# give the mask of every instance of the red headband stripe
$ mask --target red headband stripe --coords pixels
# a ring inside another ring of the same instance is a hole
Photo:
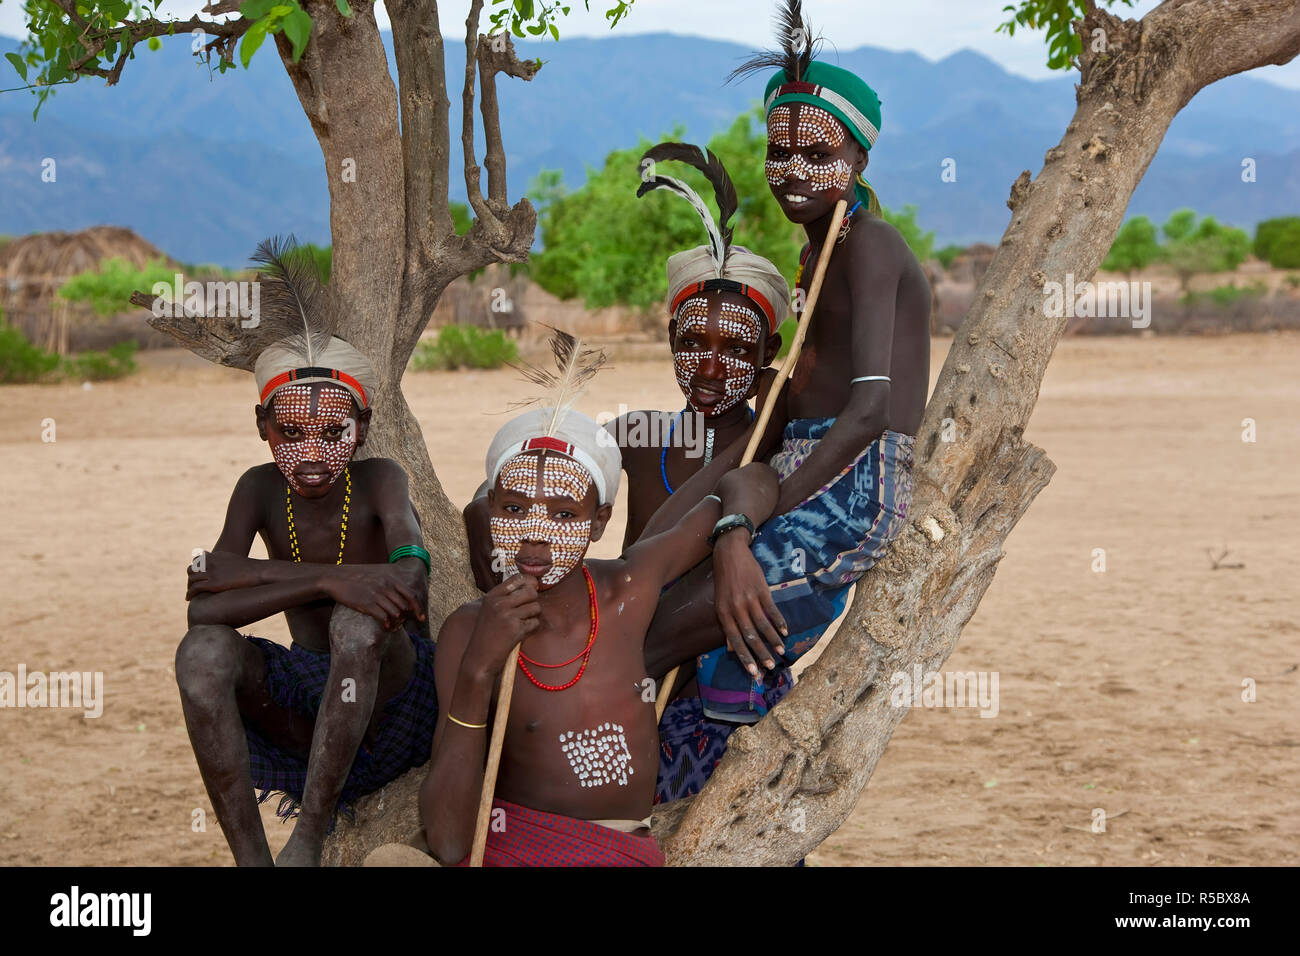
[[[766,318],[772,331],[776,331],[777,325],[774,309],[768,299],[751,286],[741,283],[741,294],[748,298],[760,307]],[[674,316],[681,303],[688,297],[703,291],[708,279],[684,288],[675,298],[671,304],[670,311]]]
[[[805,94],[815,96],[821,96],[822,87],[816,84],[801,81],[784,84],[776,92],[776,98],[792,94]]]
[[[553,437],[537,437],[524,442],[521,448],[520,453],[536,450],[546,449],[556,451],[569,456],[573,455],[573,445]]]
[[[339,381],[355,390],[360,397],[362,406],[368,405],[365,390],[359,381],[349,374],[336,369],[321,370],[317,368],[311,369],[304,368],[289,370],[269,380],[263,389],[261,395],[261,400],[264,404],[268,397],[279,388],[300,378],[321,378],[323,370],[331,379]]]

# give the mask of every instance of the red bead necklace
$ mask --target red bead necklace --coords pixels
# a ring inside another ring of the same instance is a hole
[[[599,620],[599,613],[593,578],[584,564],[583,571],[589,595],[590,613],[591,621],[589,639],[584,649],[568,661],[556,664],[547,664],[536,661],[526,655],[520,646],[518,665],[530,682],[540,689],[555,692],[562,691],[575,685],[582,677],[587,667],[591,651],[598,632]],[[570,665],[580,659],[582,663],[576,675],[566,683],[556,686],[545,684],[538,680],[528,668],[528,664],[542,668],[558,668]]]

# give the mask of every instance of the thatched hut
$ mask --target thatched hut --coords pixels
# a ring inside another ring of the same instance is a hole
[[[67,302],[57,297],[58,289],[75,275],[98,268],[102,261],[112,258],[123,259],[141,270],[152,262],[174,263],[162,251],[125,227],[97,226],[76,232],[48,232],[19,237],[0,247],[0,307],[6,322],[21,329],[31,342],[62,355],[74,350],[100,347],[132,336],[145,344],[157,334],[147,327],[137,310],[117,321],[98,318],[89,306]]]

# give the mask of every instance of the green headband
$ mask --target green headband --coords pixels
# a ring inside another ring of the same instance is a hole
[[[776,106],[798,103],[814,105],[836,117],[868,152],[878,137],[881,124],[880,99],[871,87],[850,71],[816,60],[808,65],[800,82],[790,82],[785,70],[778,71],[768,82],[764,97],[765,115],[769,115]],[[864,181],[859,181],[856,189],[857,197],[870,207],[875,193]]]

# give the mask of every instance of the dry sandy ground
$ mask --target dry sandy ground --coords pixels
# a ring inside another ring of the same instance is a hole
[[[1067,340],[1054,359],[1029,433],[1060,469],[1009,540],[1006,559],[946,669],[999,672],[1000,713],[984,720],[973,709],[913,709],[901,725],[854,814],[811,859],[814,864],[1277,864],[1298,862],[1300,786],[1300,606],[1295,581],[1300,529],[1300,336],[1278,334],[1221,338]],[[230,858],[215,822],[195,833],[196,811],[209,809],[182,722],[170,664],[184,625],[184,570],[192,550],[215,541],[230,489],[243,469],[267,459],[253,427],[254,388],[247,375],[154,353],[143,373],[118,384],[5,387],[0,433],[8,502],[0,529],[0,669],[104,671],[106,706],[99,720],[64,710],[0,710],[0,864],[227,864]],[[511,372],[409,375],[407,399],[440,450],[434,461],[452,499],[462,502],[477,485],[496,410],[521,391]],[[617,403],[676,408],[681,401],[665,363],[629,362],[599,379],[583,410],[617,409]],[[1205,549],[1227,547],[1240,568],[1212,570]],[[1094,807],[1111,815],[1105,834],[1089,831]],[[1241,441],[1246,417],[1257,423],[1257,442]],[[271,822],[273,850],[283,844],[288,828]],[[600,556],[612,553],[622,528],[611,528]],[[56,442],[40,440],[46,418],[55,420]],[[283,638],[282,624],[270,621],[256,631]],[[1255,682],[1257,701],[1241,699],[1247,678]],[[1105,550],[1105,572],[1093,571],[1097,548]]]

